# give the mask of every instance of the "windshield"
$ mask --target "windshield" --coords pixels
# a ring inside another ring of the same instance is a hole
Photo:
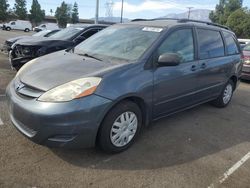
[[[48,30],[43,30],[45,31],[41,31],[32,35],[32,36],[39,37],[43,36],[52,31]]]
[[[117,25],[119,26],[113,26],[106,29],[94,35],[79,45],[75,49],[75,53],[82,54],[86,54],[97,57],[101,59],[106,59],[110,61],[114,59],[118,59],[128,61],[134,61],[140,58],[147,49],[149,48],[159,35],[162,30],[161,28],[153,28],[149,27],[139,26]]]
[[[243,50],[246,51],[250,51],[250,44],[246,45],[248,46],[245,46]]]
[[[67,28],[62,30],[58,32],[51,36],[49,37],[51,38],[63,40],[67,40],[74,36],[76,34],[83,30],[85,28],[77,28],[73,27],[69,27]]]

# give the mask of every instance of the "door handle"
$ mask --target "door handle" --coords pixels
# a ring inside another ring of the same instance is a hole
[[[191,71],[196,71],[196,65],[192,65],[191,67]]]
[[[205,69],[207,67],[206,63],[202,63],[201,66],[202,69]]]

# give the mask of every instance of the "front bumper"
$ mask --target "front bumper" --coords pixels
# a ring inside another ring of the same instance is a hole
[[[99,126],[112,103],[112,101],[96,95],[92,95],[84,98],[63,103],[49,103],[37,101],[37,98],[28,98],[19,94],[17,94],[14,88],[14,82],[12,81],[7,88],[6,91],[9,112],[11,120],[15,127],[24,135],[35,143],[52,147],[77,148],[86,148],[95,146],[95,142]]]
[[[15,50],[11,50],[9,53],[9,62],[11,65],[11,67],[18,69],[22,67],[25,64],[36,57],[31,56],[21,57],[15,57],[14,52],[15,54]]]
[[[241,78],[242,79],[246,80],[250,80],[250,64],[244,64],[242,69]]]

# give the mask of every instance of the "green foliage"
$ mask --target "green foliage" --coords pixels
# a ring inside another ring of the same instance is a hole
[[[18,18],[23,20],[27,18],[27,13],[26,4],[26,0],[15,0],[15,4],[14,7],[15,13],[18,17]]]
[[[228,18],[231,14],[233,12],[240,8],[241,8],[241,0],[220,0],[219,4],[217,5],[216,6],[215,11],[212,11],[209,16],[212,22],[218,23],[224,25],[226,24]]]
[[[57,7],[55,14],[55,16],[57,20],[59,26],[64,28],[70,20],[71,10],[71,6],[67,4],[63,1],[60,7]]]
[[[79,17],[78,8],[78,4],[75,2],[73,6],[71,17],[71,22],[74,24],[79,22]]]
[[[9,5],[7,0],[0,0],[0,21],[6,21],[6,20],[8,16],[8,9]]]
[[[239,38],[249,38],[250,36],[250,15],[246,10],[242,9],[239,9],[235,11],[228,17],[228,20],[226,24],[228,26],[232,29]]]
[[[220,0],[219,4],[217,5],[216,6],[215,11],[212,11],[209,16],[212,22],[228,26],[236,33],[237,37],[242,38],[250,38],[250,12],[246,9],[242,8],[242,0]]]
[[[31,8],[29,17],[30,21],[36,25],[40,23],[44,20],[45,16],[45,11],[41,9],[41,7],[38,1],[39,0],[33,0]]]

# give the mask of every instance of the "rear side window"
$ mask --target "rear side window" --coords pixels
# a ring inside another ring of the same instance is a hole
[[[219,31],[208,30],[204,29],[197,29],[198,34],[199,48],[199,55],[200,59],[204,59],[211,58],[220,57],[225,55],[223,40],[221,35]]]
[[[223,32],[224,37],[225,37],[227,49],[227,54],[230,55],[239,54],[239,50],[237,45],[235,39],[232,34],[225,32]]]
[[[86,37],[86,39],[98,32],[98,29],[93,29],[89,30],[82,34],[81,36],[84,36],[85,39]]]
[[[193,34],[192,29],[182,29],[177,31],[176,31],[169,35],[159,48],[158,50],[158,54],[159,56],[165,53],[175,53],[179,54],[182,58],[182,63],[192,61],[194,60],[194,45]]]

